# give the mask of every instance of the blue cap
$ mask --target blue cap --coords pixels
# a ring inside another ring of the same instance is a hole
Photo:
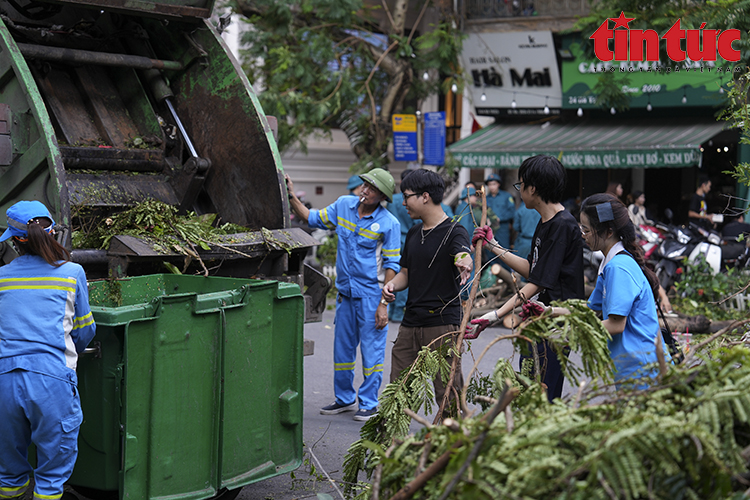
[[[45,217],[51,220],[52,224],[44,230],[50,233],[55,223],[49,211],[45,205],[38,201],[20,201],[8,208],[6,212],[7,218],[8,228],[0,237],[0,242],[4,241],[12,237],[26,238],[28,236],[27,225],[30,220],[40,217]]]
[[[472,196],[476,194],[476,190],[472,187],[467,187],[469,188],[464,188],[461,192],[460,198],[458,198],[462,200],[468,198],[468,196]]]
[[[359,175],[354,175],[350,177],[348,181],[347,188],[350,191],[363,184],[364,182],[360,177]]]
[[[485,183],[487,183],[491,181],[497,181],[498,183],[502,183],[501,177],[498,174],[494,174],[494,173],[490,175],[485,179]]]

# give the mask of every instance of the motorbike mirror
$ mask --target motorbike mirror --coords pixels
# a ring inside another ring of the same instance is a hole
[[[666,208],[664,211],[665,216],[671,221],[673,217],[673,212],[670,208]]]

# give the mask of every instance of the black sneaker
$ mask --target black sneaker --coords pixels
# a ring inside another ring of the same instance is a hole
[[[355,421],[359,421],[363,422],[368,420],[373,417],[377,414],[378,410],[377,407],[369,410],[365,410],[361,409],[357,411],[353,418]]]
[[[335,401],[329,405],[324,407],[320,409],[320,414],[327,415],[333,415],[349,411],[355,410],[357,406],[356,402],[346,405],[342,405]]]

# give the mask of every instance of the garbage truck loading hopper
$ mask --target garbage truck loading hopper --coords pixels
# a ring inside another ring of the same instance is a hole
[[[213,27],[202,18],[209,16],[212,4],[97,0],[54,3],[0,2],[0,212],[20,199],[37,199],[47,204],[60,227],[58,238],[71,249],[71,232],[79,225],[82,212],[102,224],[108,216],[150,199],[199,214],[215,213],[221,221],[248,227],[251,231],[228,238],[226,244],[199,251],[201,262],[217,276],[256,277],[296,282],[306,288],[306,320],[320,320],[330,280],[303,264],[305,252],[318,243],[301,229],[291,227],[282,166],[270,126],[244,73]],[[164,261],[182,269],[186,256],[157,248],[144,237],[115,236],[107,249],[73,248],[73,258],[85,267],[89,278],[144,275],[164,271]],[[6,261],[14,255],[7,244],[0,251]],[[197,260],[186,272],[198,270]]]

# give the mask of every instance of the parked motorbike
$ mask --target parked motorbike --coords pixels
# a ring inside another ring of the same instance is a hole
[[[750,259],[750,249],[744,243],[723,241],[719,232],[707,230],[691,222],[686,226],[666,225],[666,237],[658,247],[655,272],[662,287],[667,291],[679,278],[681,267],[685,262],[694,264],[702,255],[714,275],[730,267],[745,267]]]

